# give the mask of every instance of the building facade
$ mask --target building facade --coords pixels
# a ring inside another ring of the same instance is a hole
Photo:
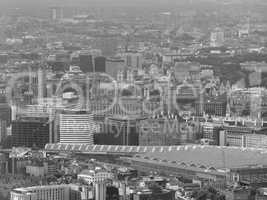
[[[48,118],[23,118],[12,122],[12,138],[13,146],[20,147],[36,147],[43,148],[48,142],[49,144],[49,125]]]
[[[92,115],[86,114],[60,114],[60,143],[64,143],[93,144],[93,134],[97,132],[99,132],[100,128],[94,121]]]
[[[11,191],[11,200],[41,200],[39,199],[46,200],[85,200],[83,199],[89,200],[93,200],[93,192],[91,188],[87,186],[69,185],[48,185],[46,186],[39,186],[24,188],[18,188]]]

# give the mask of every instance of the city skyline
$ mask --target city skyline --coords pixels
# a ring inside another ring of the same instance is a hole
[[[267,38],[266,3],[262,0],[189,0],[54,0],[36,1],[0,0],[0,200],[187,200],[267,200]]]

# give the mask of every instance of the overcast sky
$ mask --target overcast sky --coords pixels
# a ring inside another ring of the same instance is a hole
[[[251,3],[257,1],[261,1],[266,2],[266,0],[0,0],[0,14],[7,13],[11,10],[15,8],[21,8],[26,15],[34,13],[38,15],[40,14],[42,15],[47,11],[49,6],[54,6],[54,5],[72,8],[73,7],[89,8],[98,7],[104,7],[108,8],[117,7],[130,7],[146,8],[150,7],[155,8],[159,8],[163,10],[167,8],[174,9],[183,7],[180,5],[185,5],[190,6],[194,5],[199,8],[201,4],[203,8],[213,5],[210,2],[233,2],[242,1],[242,2],[246,1]],[[206,4],[200,3],[204,1],[209,3]],[[194,4],[190,4],[191,1]]]
[[[203,0],[0,0],[0,4],[1,6],[10,7],[14,6],[23,7],[27,5],[45,6],[53,4],[61,4],[69,6],[72,5],[84,5],[84,4],[88,5],[93,4],[115,5],[150,5],[152,6],[158,4],[164,4],[166,5],[172,3],[186,2],[193,1],[198,2]],[[217,1],[215,0],[204,0],[206,1]]]
[[[97,6],[98,7],[126,7],[148,7],[146,6],[153,7],[170,6],[171,8],[171,4],[178,2],[188,2],[188,0],[0,0],[0,10],[1,14],[6,13],[15,8],[20,8],[27,14],[33,13],[36,12],[38,13],[39,11],[43,12],[48,9],[49,6],[54,6],[54,5],[66,7],[77,7],[88,8]]]

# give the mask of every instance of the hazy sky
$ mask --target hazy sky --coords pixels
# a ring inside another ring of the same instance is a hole
[[[43,15],[48,12],[48,7],[55,5],[61,6],[69,8],[79,7],[87,9],[87,8],[100,7],[104,7],[109,8],[110,6],[112,12],[112,7],[127,7],[150,8],[157,8],[164,9],[168,8],[173,9],[180,8],[184,5],[190,6],[202,7],[204,8],[208,6],[212,5],[211,2],[222,2],[222,0],[4,0],[0,0],[0,14],[7,13],[15,8],[21,8],[26,15]],[[267,0],[223,0],[225,2],[236,2],[240,1],[244,2],[244,1],[252,3],[252,2],[261,1],[265,2]],[[208,2],[207,4],[203,4],[203,1]],[[194,4],[190,4],[191,1]]]
[[[166,5],[174,3],[181,3],[193,1],[194,2],[204,1],[202,0],[0,0],[0,6],[3,7],[11,7],[15,6],[20,7],[34,6],[32,5],[39,6],[47,6],[53,4],[60,4],[68,6],[75,5],[88,5],[92,4],[103,5],[124,5],[122,6],[129,5],[141,5],[139,6],[146,5],[151,5],[149,6],[160,5],[165,4]],[[218,1],[216,0],[203,0],[206,1]]]
[[[21,5],[32,4],[38,5],[59,4],[66,4],[70,5],[70,4],[74,5],[81,4],[88,4],[92,3],[105,4],[134,4],[138,3],[140,4],[147,3],[151,3],[151,5],[155,4],[156,3],[163,3],[165,4],[170,2],[181,1],[187,1],[185,0],[0,0],[0,5],[6,5],[4,6],[13,5]]]
[[[0,10],[1,14],[6,13],[7,13],[11,10],[14,10],[14,8],[21,8],[26,14],[37,13],[38,15],[38,12],[43,13],[47,10],[49,6],[58,5],[58,6],[69,7],[77,7],[88,8],[97,6],[98,7],[142,7],[159,7],[168,6],[172,7],[171,4],[179,2],[179,3],[184,2],[188,2],[188,0],[0,0]]]

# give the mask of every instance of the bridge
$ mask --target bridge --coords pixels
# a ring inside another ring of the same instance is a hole
[[[71,153],[92,154],[112,154],[125,155],[141,154],[145,153],[162,152],[167,152],[176,151],[182,148],[182,146],[132,146],[112,145],[98,145],[78,144],[65,144],[58,143],[54,144],[48,144],[44,147],[46,152],[55,153],[64,152]]]

